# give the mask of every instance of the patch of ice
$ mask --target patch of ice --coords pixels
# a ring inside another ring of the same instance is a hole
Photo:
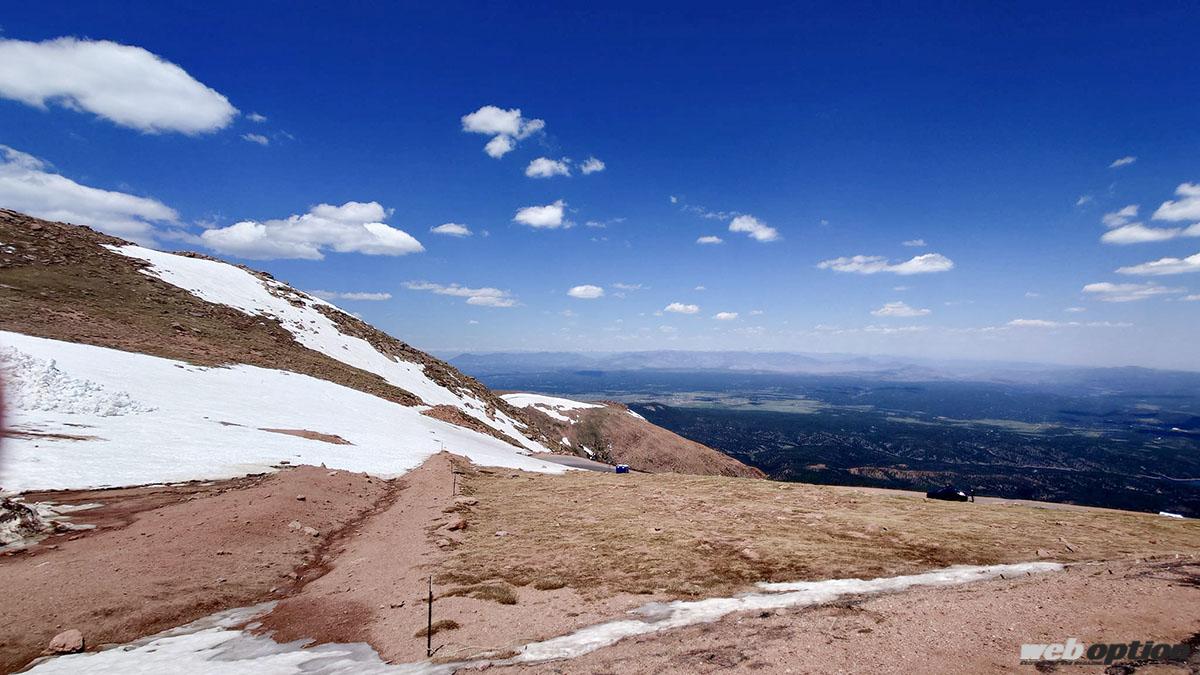
[[[98,383],[69,376],[62,371],[54,359],[37,358],[11,347],[0,347],[0,370],[3,374],[6,385],[4,392],[8,407],[15,410],[46,411],[106,417],[153,411],[154,407],[135,401],[124,391],[106,389]]]
[[[304,640],[280,645],[267,637],[229,629],[269,610],[270,604],[233,610],[108,651],[62,656],[43,661],[27,672],[43,675],[70,674],[131,674],[168,672],[198,672],[222,674],[264,673],[270,675],[299,675],[303,673],[365,673],[369,675],[451,675],[459,670],[545,662],[578,657],[630,637],[719,620],[732,612],[759,611],[828,603],[845,595],[900,591],[919,586],[944,586],[1000,577],[1056,571],[1063,567],[1055,563],[1040,562],[992,566],[957,566],[922,574],[868,580],[846,579],[790,584],[759,584],[764,592],[744,594],[736,597],[648,604],[629,613],[635,617],[590,626],[569,634],[524,646],[515,657],[496,660],[483,659],[439,664],[424,662],[388,665],[366,644],[328,644],[306,649]]]

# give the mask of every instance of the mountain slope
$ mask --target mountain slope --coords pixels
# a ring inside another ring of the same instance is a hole
[[[230,476],[265,469],[281,462],[317,464],[382,474],[402,474],[444,448],[483,464],[556,472],[562,467],[529,457],[530,453],[565,452],[561,431],[538,414],[510,404],[474,379],[325,302],[256,271],[194,253],[172,254],[148,249],[78,226],[40,220],[0,209],[0,367],[6,371],[13,411],[0,484],[6,490],[89,487]]]
[[[541,429],[548,437],[561,437],[561,444],[571,451],[614,464],[626,464],[636,470],[654,473],[676,473],[757,478],[765,478],[764,473],[712,448],[685,438],[651,423],[621,403],[614,402],[588,403],[537,394],[516,393],[502,395],[510,404],[528,409],[534,417],[542,416]]]

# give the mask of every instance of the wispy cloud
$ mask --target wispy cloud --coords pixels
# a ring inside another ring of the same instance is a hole
[[[456,237],[467,237],[472,235],[472,232],[467,225],[456,223],[446,223],[430,228],[430,232],[437,234]]]
[[[663,309],[664,312],[687,314],[697,314],[700,310],[699,306],[694,304],[688,304],[677,302],[672,302]]]
[[[926,240],[922,239],[913,239],[902,242],[902,245],[908,247],[916,247],[923,248],[927,246]]]
[[[1102,301],[1119,303],[1140,301],[1156,297],[1181,294],[1187,289],[1167,287],[1152,283],[1122,283],[1101,282],[1084,285],[1082,291]]]
[[[1109,168],[1118,168],[1130,165],[1137,161],[1137,156],[1124,156],[1113,161],[1109,166]]]
[[[246,133],[241,135],[241,138],[246,141],[263,146],[268,146],[270,143],[270,139],[265,135],[254,133]]]
[[[712,318],[719,321],[729,321],[736,320],[739,316],[739,312],[731,312],[725,311],[714,314]]]
[[[712,235],[708,235],[699,237],[696,241],[697,244],[708,245],[721,244],[724,240],[717,236]]]
[[[1181,199],[1164,201],[1152,215],[1153,220],[1161,220],[1174,222],[1181,221],[1200,221],[1200,184],[1192,183],[1182,183],[1176,189],[1175,194]]]
[[[882,256],[872,256],[858,255],[827,260],[818,263],[817,267],[843,273],[853,273],[867,275],[879,273],[889,273],[904,275],[945,272],[955,268],[953,261],[942,255],[935,252],[916,256],[906,261],[893,263]]]
[[[932,310],[925,308],[914,308],[902,301],[896,301],[887,303],[878,309],[871,311],[871,314],[881,317],[916,317],[929,315]]]
[[[473,288],[454,283],[447,285],[421,281],[419,282],[405,282],[404,287],[409,290],[430,292],[434,294],[465,298],[467,304],[478,306],[505,308],[516,306],[516,299],[509,291],[490,287]]]
[[[387,292],[339,292],[320,290],[313,290],[308,293],[319,298],[331,301],[336,300],[359,301],[385,301],[391,299],[392,295]]]
[[[1171,275],[1200,272],[1200,252],[1185,258],[1166,257],[1153,261],[1131,266],[1122,267],[1115,270],[1119,273],[1128,275],[1149,276]]]

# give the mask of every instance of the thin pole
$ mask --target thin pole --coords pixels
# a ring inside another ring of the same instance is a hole
[[[432,575],[430,575],[429,580],[428,607],[427,638],[427,658],[431,658],[433,653],[432,648],[432,606],[433,602],[432,581]]]

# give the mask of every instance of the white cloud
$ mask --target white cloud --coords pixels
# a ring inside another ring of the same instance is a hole
[[[777,230],[768,226],[752,216],[748,215],[739,215],[731,220],[728,230],[732,232],[743,232],[748,234],[752,238],[760,242],[769,242],[777,240],[779,237]]]
[[[641,290],[646,287],[642,284],[614,283],[609,285],[615,289],[622,291],[632,291]]]
[[[914,308],[901,301],[887,303],[878,309],[871,311],[871,314],[881,317],[912,317],[925,316],[931,313],[931,310],[924,308]]]
[[[1069,322],[1063,322],[1039,319],[1026,319],[1020,318],[1009,321],[1005,326],[1011,328],[1069,328],[1088,327],[1111,328],[1128,328],[1134,325],[1127,322],[1112,322],[1104,321],[1082,322],[1071,321]]]
[[[570,176],[570,169],[567,158],[560,160],[554,160],[544,157],[538,157],[530,162],[525,171],[526,177],[543,178],[549,178],[557,175]]]
[[[1109,166],[1109,168],[1117,168],[1133,164],[1137,161],[1137,156],[1125,156],[1113,161]]]
[[[319,298],[331,301],[336,300],[363,301],[385,301],[391,299],[392,295],[386,292],[338,292],[319,290],[312,290],[309,294]]]
[[[424,251],[423,246],[414,238],[402,230],[387,225],[382,222],[389,214],[379,202],[351,202],[339,206],[320,204],[311,208],[307,213],[262,222],[247,220],[222,228],[208,229],[201,234],[202,243],[218,252],[249,259],[269,259],[292,258],[322,260],[326,249],[341,253],[355,252],[370,255],[403,255]]]
[[[1176,189],[1175,194],[1182,198],[1178,200],[1169,200],[1162,203],[1152,216],[1154,220],[1179,221],[1200,221],[1200,184],[1190,183],[1182,183]]]
[[[246,116],[249,121],[256,123],[262,123],[267,121],[267,117],[256,112],[251,112]]]
[[[265,146],[269,145],[270,141],[269,138],[261,134],[253,133],[246,133],[241,136],[243,140]]]
[[[1148,227],[1140,223],[1135,222],[1115,228],[1104,233],[1100,240],[1105,243],[1120,245],[1165,241],[1182,237],[1200,237],[1200,223],[1185,227],[1162,228],[1156,227]]]
[[[701,285],[697,285],[699,286],[694,287],[694,291],[702,292],[707,290],[705,286]]]
[[[1026,298],[1037,298],[1041,297],[1041,294],[1037,292],[1032,291],[1028,291],[1024,294]]]
[[[1165,287],[1154,283],[1120,283],[1102,282],[1089,284],[1083,287],[1082,291],[1092,295],[1102,301],[1109,302],[1127,302],[1138,301],[1164,295],[1171,295],[1183,293],[1186,289]]]
[[[719,244],[723,243],[723,239],[717,236],[709,235],[699,237],[696,241],[697,244],[706,245],[710,245]]]
[[[668,312],[684,314],[694,314],[698,313],[700,309],[699,306],[692,304],[686,304],[678,302],[672,302],[664,308],[663,312]]]
[[[149,133],[174,132],[193,134],[216,131],[227,126],[238,112],[223,95],[197,81],[181,68],[141,48],[108,41],[96,41],[65,37],[41,42],[0,39],[0,96],[43,109],[52,101],[70,109],[90,112],[116,124]]]
[[[922,248],[928,246],[924,239],[913,239],[902,242],[902,245],[908,247],[920,247]]]
[[[740,313],[734,312],[718,312],[717,314],[713,315],[713,319],[721,321],[731,321],[737,319]]]
[[[904,262],[892,263],[882,256],[871,256],[857,255],[849,257],[843,257],[822,261],[816,266],[820,269],[828,269],[838,272],[864,274],[869,275],[883,272],[904,275],[944,272],[953,269],[955,265],[949,258],[937,253],[931,253],[916,256]]]
[[[557,228],[563,225],[563,221],[565,202],[560,199],[551,204],[542,206],[530,206],[519,209],[514,216],[513,221],[536,228],[546,228],[550,229]]]
[[[594,285],[580,285],[571,288],[567,293],[570,297],[581,299],[596,299],[604,296],[604,288]]]
[[[486,105],[472,113],[462,116],[461,120],[463,132],[483,134],[493,137],[485,146],[485,151],[489,156],[499,159],[515,148],[516,142],[544,129],[545,125],[544,121],[539,119],[528,119],[523,117],[519,108],[505,110],[493,105]]]
[[[471,236],[472,232],[466,225],[455,223],[446,223],[430,228],[430,232],[443,235],[458,237],[464,237]]]
[[[1122,267],[1117,269],[1118,273],[1129,275],[1154,276],[1200,272],[1200,253],[1184,258],[1165,257],[1158,260],[1131,266]]]
[[[1126,224],[1138,216],[1139,205],[1128,205],[1117,211],[1105,214],[1102,218],[1103,224],[1110,228],[1122,226]]]
[[[1180,300],[1185,301],[1200,301],[1200,294],[1193,294],[1180,298]]]
[[[585,175],[603,171],[606,169],[606,164],[602,161],[592,155],[580,165],[581,172]]]
[[[1072,307],[1068,307],[1064,310],[1069,313],[1080,313],[1088,311],[1085,307],[1074,306]]]
[[[474,288],[459,285],[455,283],[448,285],[426,282],[405,282],[404,287],[409,290],[425,291],[440,295],[466,298],[466,303],[471,305],[504,308],[516,306],[516,300],[509,291],[490,287]]]
[[[1080,207],[1092,202],[1095,198],[1091,195],[1086,194],[1079,196],[1075,203],[1075,206]]]
[[[162,234],[156,226],[177,224],[179,217],[175,210],[154,199],[82,185],[53,171],[47,163],[37,158],[0,144],[0,205],[41,218],[90,226],[116,236],[127,238],[145,244],[152,244],[157,235]]]

